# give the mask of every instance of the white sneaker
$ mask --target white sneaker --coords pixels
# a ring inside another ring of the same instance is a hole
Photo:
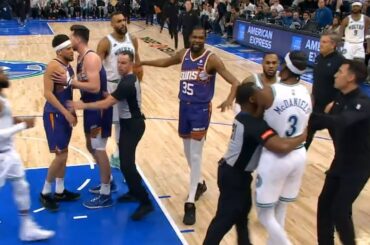
[[[25,241],[32,241],[45,240],[50,238],[54,236],[56,232],[48,230],[45,230],[39,227],[35,222],[30,219],[26,219],[21,225],[20,232],[20,240]]]

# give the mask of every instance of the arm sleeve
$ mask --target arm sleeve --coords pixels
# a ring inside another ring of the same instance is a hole
[[[27,127],[25,122],[21,122],[23,123],[16,124],[8,128],[0,129],[0,140],[4,140],[8,139],[14,135],[16,133],[23,130]]]
[[[276,132],[271,128],[269,126],[264,120],[260,119],[252,119],[248,124],[248,133],[253,137],[259,142],[262,144],[263,144],[270,138],[275,135],[276,135]]]
[[[115,91],[111,94],[116,100],[120,101],[125,99],[135,90],[135,86],[134,86],[136,79],[136,77],[134,76],[130,76],[121,80]]]

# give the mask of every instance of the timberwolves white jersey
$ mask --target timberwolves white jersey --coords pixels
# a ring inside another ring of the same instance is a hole
[[[262,74],[263,73],[259,74],[254,73],[253,75],[254,77],[255,83],[258,88],[263,89],[264,87],[264,85],[262,81]],[[276,83],[279,83],[280,82],[280,78],[278,74],[278,71],[276,74]]]
[[[110,51],[108,56],[104,59],[103,64],[107,74],[107,80],[110,81],[119,80],[120,76],[117,69],[117,58],[119,53],[124,50],[130,50],[135,56],[135,49],[131,39],[129,33],[126,33],[124,41],[122,42],[117,41],[110,33],[107,37],[110,43]]]
[[[349,14],[349,21],[347,26],[345,29],[345,42],[354,43],[363,43],[365,39],[365,19],[364,15],[361,15],[360,19],[357,21],[355,21]]]
[[[310,114],[312,111],[312,106],[310,94],[306,88],[302,85],[298,83],[294,85],[289,85],[282,83],[276,83],[271,86],[274,96],[274,100],[272,106],[266,110],[264,115],[264,119],[269,125],[272,128],[278,133],[280,137],[294,137],[302,134],[306,127],[307,126]]]
[[[0,113],[0,129],[3,129],[8,128],[13,126],[13,119],[10,107],[8,100],[0,95],[0,102],[2,105],[2,110]],[[8,139],[5,139],[1,140],[0,138],[0,151],[4,151],[13,148],[13,141]]]

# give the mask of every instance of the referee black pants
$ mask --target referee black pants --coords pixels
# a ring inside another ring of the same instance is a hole
[[[121,171],[125,179],[128,186],[129,193],[138,199],[142,203],[150,203],[149,199],[148,194],[145,188],[142,183],[142,178],[137,170],[135,160],[136,152],[136,148],[145,131],[145,122],[143,118],[134,118],[130,119],[120,119],[120,132],[119,145],[120,165]]]
[[[324,185],[318,201],[317,222],[318,244],[321,245],[334,245],[334,231],[337,231],[342,244],[347,245],[355,245],[355,232],[352,217],[352,205],[365,185],[369,177],[360,176],[350,177],[335,177],[328,174],[326,177]]]
[[[250,245],[251,243],[249,238],[248,225],[248,215],[250,211],[252,203],[251,198],[251,183],[253,178],[250,172],[246,172],[242,170],[234,168],[224,163],[218,167],[218,185],[220,193],[216,214],[210,224],[203,245],[212,245],[219,244],[226,233],[235,225],[236,227],[238,243],[240,245]]]

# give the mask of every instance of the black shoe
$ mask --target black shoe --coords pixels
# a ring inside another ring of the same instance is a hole
[[[59,208],[59,206],[55,199],[53,198],[52,194],[47,194],[43,195],[41,192],[40,195],[39,199],[42,205],[42,206],[51,211],[57,211]]]
[[[148,214],[153,211],[154,211],[154,208],[152,204],[150,203],[145,204],[141,203],[139,206],[131,216],[131,219],[135,221],[137,221],[142,219]]]
[[[117,202],[123,203],[132,202],[138,202],[139,200],[129,192],[126,193],[117,198]]]
[[[185,213],[183,219],[183,223],[186,225],[191,225],[195,224],[196,220],[196,208],[194,203],[185,203],[184,208]]]
[[[59,202],[66,201],[72,201],[76,200],[80,198],[80,194],[78,193],[71,192],[66,189],[65,188],[63,192],[59,194],[60,193],[55,193],[54,196],[55,201]]]
[[[204,183],[198,183],[198,184],[195,196],[195,201],[197,201],[200,197],[202,194],[206,192],[207,188],[205,181],[202,182]]]

